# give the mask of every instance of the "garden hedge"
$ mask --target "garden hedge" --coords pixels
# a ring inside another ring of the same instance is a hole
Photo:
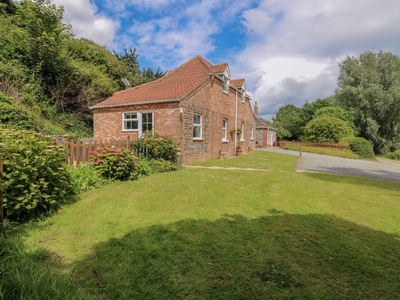
[[[349,144],[349,148],[355,153],[359,155],[360,157],[369,159],[373,159],[375,158],[375,154],[374,154],[372,145],[365,139],[360,137],[345,137],[340,139],[340,142],[344,142]]]

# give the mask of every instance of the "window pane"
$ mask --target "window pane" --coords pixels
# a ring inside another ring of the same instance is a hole
[[[200,138],[201,136],[201,127],[197,126],[194,126],[193,129],[193,137],[196,138]]]
[[[124,119],[137,119],[137,113],[124,113]]]
[[[201,125],[201,115],[194,114],[193,117],[193,123],[199,125]]]

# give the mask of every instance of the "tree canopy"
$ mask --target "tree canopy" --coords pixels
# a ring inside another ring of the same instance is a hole
[[[391,53],[381,51],[377,53],[367,52],[361,54],[358,58],[352,57],[347,57],[340,65],[340,74],[338,80],[338,88],[334,96],[335,101],[354,116],[354,120],[356,128],[360,136],[365,138],[372,143],[376,153],[382,153],[400,148],[400,58]]]
[[[122,79],[128,79],[132,86],[156,79],[164,75],[159,69],[155,71],[144,67],[142,71],[132,72],[133,68],[140,70],[136,50],[125,50],[125,55],[119,55],[108,50],[87,39],[75,39],[71,27],[63,23],[63,9],[53,4],[48,0],[24,0],[20,1],[6,0],[0,0],[0,92],[12,99],[11,103],[3,103],[4,108],[14,112],[15,116],[28,114],[35,119],[33,122],[38,130],[51,134],[61,134],[68,133],[78,135],[90,135],[92,128],[92,113],[88,107],[110,96],[116,91],[127,88]],[[125,56],[129,56],[135,60],[129,63],[125,60]]]

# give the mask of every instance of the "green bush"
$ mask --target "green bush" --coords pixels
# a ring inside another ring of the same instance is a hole
[[[78,193],[102,186],[107,183],[107,180],[102,177],[99,171],[98,171],[89,165],[84,163],[80,163],[77,167],[71,166],[67,168],[71,178],[71,183],[77,193]]]
[[[360,157],[370,159],[374,159],[375,157],[372,146],[366,139],[359,137],[344,137],[340,139],[340,142],[344,142],[349,144],[349,148],[355,153],[359,155]]]
[[[26,220],[57,208],[70,196],[74,194],[74,190],[70,182],[70,176],[66,169],[65,163],[67,155],[64,147],[58,144],[54,138],[46,137],[36,133],[24,131],[17,131],[0,127],[0,142],[4,144],[2,151],[4,154],[4,178],[3,182],[4,188],[4,206],[6,213],[8,219]]]
[[[156,160],[153,159],[151,162],[152,171],[155,173],[159,173],[176,171],[177,169],[177,164],[170,161],[162,159]]]
[[[386,153],[384,156],[386,158],[397,160],[400,160],[400,150],[397,150],[393,152]]]
[[[338,142],[341,138],[346,136],[350,136],[354,134],[354,130],[344,121],[335,117],[327,116],[322,116],[312,120],[305,126],[304,132],[306,140],[316,142],[323,142],[334,143]]]
[[[5,96],[1,91],[0,94],[0,124],[4,124],[11,128],[21,130],[37,130],[38,126],[36,122],[30,114],[27,109],[22,106],[15,104],[10,97]]]
[[[150,131],[146,131],[142,137],[132,142],[132,147],[134,151],[137,155],[142,155],[150,159],[161,160],[161,159],[169,161],[175,163],[176,161],[177,150],[178,146],[176,142],[172,137],[168,136],[162,136],[155,133],[154,134]]]
[[[132,152],[126,149],[116,148],[98,148],[94,151],[90,152],[91,157],[88,164],[94,166],[96,170],[100,173],[102,177],[106,179],[119,180],[133,180],[137,179],[139,174],[138,172],[139,166],[137,162],[137,158],[133,154]]]
[[[152,158],[150,159],[144,156],[140,156],[139,161],[139,175],[142,176],[147,176],[152,174],[153,173],[158,173],[176,171],[177,167],[176,163],[162,159],[158,159],[158,160]]]

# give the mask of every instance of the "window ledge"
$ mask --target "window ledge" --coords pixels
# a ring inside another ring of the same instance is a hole
[[[228,95],[228,92],[226,91],[222,91],[227,95]]]
[[[224,139],[223,138],[222,143],[228,143],[230,141],[225,139]]]
[[[245,140],[244,139],[240,139],[240,142],[245,142]]]
[[[121,132],[137,132],[140,130],[136,129],[125,129],[121,130]]]
[[[205,139],[201,138],[193,138],[193,141],[202,141]]]

